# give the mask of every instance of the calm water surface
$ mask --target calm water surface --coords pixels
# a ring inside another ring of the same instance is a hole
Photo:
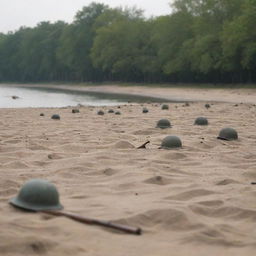
[[[0,85],[0,108],[14,108],[37,107],[58,107],[75,106],[79,104],[90,106],[113,106],[122,104],[126,104],[128,102],[160,102],[167,101],[162,99],[149,97],[139,96],[133,96],[125,94],[116,94],[93,92],[84,92],[72,90],[47,88],[16,87],[5,85]],[[12,96],[18,96],[18,99],[13,99]]]

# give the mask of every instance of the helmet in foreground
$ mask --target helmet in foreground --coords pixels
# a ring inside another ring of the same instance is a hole
[[[59,195],[57,190],[55,186],[49,182],[45,180],[39,179],[32,179],[25,183],[20,190],[18,195],[14,198],[13,198],[9,201],[12,205],[28,210],[36,211],[49,210],[54,210],[61,209],[64,207],[60,204],[59,199]]]

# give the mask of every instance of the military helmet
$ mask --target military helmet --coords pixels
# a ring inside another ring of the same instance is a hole
[[[171,122],[170,124],[169,120],[165,119],[162,119],[157,122],[157,127],[163,129],[172,127],[171,126]]]
[[[53,114],[51,117],[51,119],[60,120],[60,116],[57,114]]]
[[[120,111],[116,111],[115,114],[116,115],[121,115]]]
[[[169,105],[165,104],[163,104],[161,108],[163,110],[168,110],[169,109]]]
[[[50,210],[54,210],[61,209],[64,207],[60,204],[59,199],[59,195],[57,190],[55,186],[49,182],[45,180],[39,179],[33,179],[28,181],[24,184],[20,190],[18,195],[14,198],[10,199],[10,204],[14,205],[14,206],[29,210],[35,211]]]
[[[99,115],[104,115],[104,111],[100,110],[96,113]]]
[[[143,108],[142,112],[144,113],[148,113],[150,111],[146,108]]]
[[[114,113],[114,110],[113,109],[109,109],[108,112],[109,113]]]
[[[196,118],[196,119],[194,123],[196,125],[208,125],[208,121],[207,118],[203,117],[200,117]]]
[[[80,112],[79,109],[72,109],[72,113],[79,113]]]
[[[40,113],[40,116],[45,116],[44,113]]]
[[[208,108],[206,109],[210,108],[210,104],[206,103],[205,106],[205,108]]]
[[[236,130],[232,128],[224,128],[219,132],[219,136],[217,138],[219,139],[231,141],[232,140],[236,140],[238,139],[238,135]]]
[[[161,145],[161,148],[165,149],[178,148],[182,147],[182,143],[179,137],[175,136],[168,136],[164,138]]]

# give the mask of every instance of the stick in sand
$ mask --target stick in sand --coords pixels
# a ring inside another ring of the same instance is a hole
[[[66,212],[60,210],[64,207],[59,203],[59,195],[57,190],[55,186],[46,180],[36,179],[32,179],[25,183],[16,197],[10,199],[9,202],[12,205],[19,208],[32,211],[45,213],[57,216],[64,216],[82,223],[93,225],[98,225],[111,228],[128,233],[133,234],[139,235],[143,232],[140,228],[136,228],[117,224],[106,221],[97,220],[84,217],[71,213]]]
[[[97,225],[106,227],[114,229],[128,233],[137,235],[141,235],[143,233],[142,232],[141,228],[137,228],[119,224],[111,223],[113,222],[99,220],[88,218],[71,213],[61,211],[51,210],[43,210],[45,211],[40,211],[40,212],[56,216],[64,216],[79,222],[86,224],[93,225]]]
[[[146,145],[150,143],[150,141],[148,141],[146,142],[137,148],[138,149],[146,148]]]

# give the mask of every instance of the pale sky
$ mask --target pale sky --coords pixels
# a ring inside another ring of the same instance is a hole
[[[49,21],[53,22],[58,20],[62,20],[70,23],[73,19],[77,11],[82,9],[82,7],[90,4],[93,0],[0,0],[0,32],[5,33],[9,31],[14,31],[18,29],[22,26],[33,27],[38,23],[42,21]],[[135,6],[146,11],[144,13],[146,17],[163,15],[170,14],[171,10],[169,6],[170,0],[98,0],[93,1],[96,2],[103,3],[113,8],[122,6],[123,7],[131,7]]]

